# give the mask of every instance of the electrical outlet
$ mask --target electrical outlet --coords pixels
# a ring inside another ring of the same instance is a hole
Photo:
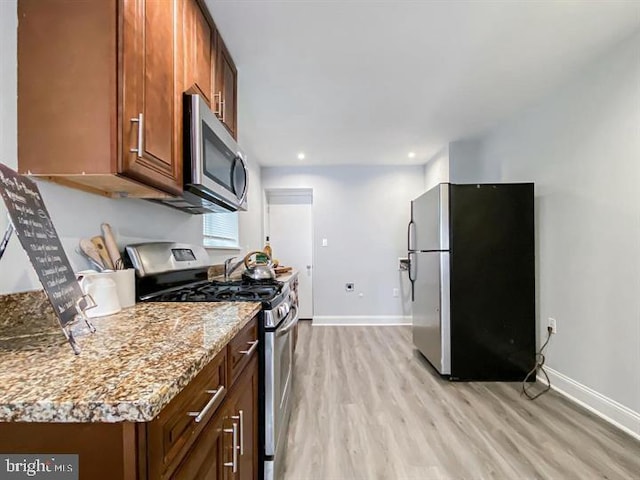
[[[348,292],[353,292],[355,287],[354,288],[354,283],[346,283],[345,286],[345,290]]]
[[[322,238],[322,247],[327,247],[328,245],[328,239],[326,238]]]
[[[399,289],[397,288],[393,288],[393,297],[399,297]]]
[[[555,318],[549,317],[548,320],[548,327],[551,328],[551,332],[554,334],[558,333],[557,332],[557,323]]]

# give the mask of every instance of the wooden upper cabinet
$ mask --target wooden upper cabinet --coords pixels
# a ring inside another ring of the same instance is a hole
[[[182,194],[183,172],[183,92],[199,93],[236,137],[237,70],[202,0],[18,0],[18,171],[90,192],[115,197],[166,198]]]
[[[186,92],[200,94],[210,107],[213,91],[213,81],[215,77],[215,37],[213,29],[200,6],[196,0],[185,0],[181,2],[182,11],[180,16],[182,20],[182,37],[184,48],[183,64],[184,68],[183,87]]]
[[[66,0],[18,0],[18,170],[75,188],[112,197],[166,198],[182,192],[182,143],[180,86],[177,81],[181,43],[175,37],[177,0],[100,0],[73,2]],[[141,153],[131,152],[141,144]]]
[[[237,70],[224,42],[220,36],[217,37],[217,72],[215,86],[215,91],[217,95],[218,104],[216,107],[216,112],[223,123],[229,130],[233,137],[237,139]]]
[[[177,193],[182,192],[182,143],[181,90],[178,48],[180,42],[177,33],[177,2],[182,0],[124,0],[124,9],[122,63],[123,67],[122,78],[123,91],[122,130],[123,145],[119,173],[170,192]]]

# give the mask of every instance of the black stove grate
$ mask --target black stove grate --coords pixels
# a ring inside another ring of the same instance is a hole
[[[279,295],[282,290],[282,285],[280,282],[258,283],[239,282],[217,283],[213,283],[205,282],[204,284],[187,287],[164,293],[152,298],[153,301],[182,302],[213,301],[270,301]]]

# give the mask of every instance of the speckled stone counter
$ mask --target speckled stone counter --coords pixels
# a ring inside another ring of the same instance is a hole
[[[43,422],[143,422],[152,420],[260,310],[260,304],[247,302],[221,303],[148,303],[138,304],[115,315],[93,319],[97,332],[91,335],[83,325],[78,325],[74,331],[82,352],[78,357],[74,354],[55,322],[51,308],[40,291],[23,294],[0,296],[0,421]],[[29,309],[25,307],[24,299],[31,300]]]
[[[293,270],[287,273],[277,275],[277,280],[286,283],[290,282],[298,276],[298,272],[297,270]]]
[[[224,275],[220,271],[218,267],[222,267],[217,265],[210,268],[208,277],[209,281],[218,282],[224,282]],[[276,280],[285,283],[287,283],[299,275],[297,270],[292,270],[289,272],[276,275]],[[233,281],[237,281],[242,280],[242,271],[236,271],[230,276],[229,280]]]

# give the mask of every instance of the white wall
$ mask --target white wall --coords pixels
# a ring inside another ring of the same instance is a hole
[[[314,322],[328,316],[332,322],[341,323],[387,321],[392,322],[411,313],[407,273],[398,271],[398,257],[406,257],[406,230],[410,215],[410,201],[424,191],[423,166],[397,167],[370,167],[332,166],[328,167],[290,167],[262,169],[262,183],[264,188],[313,188],[314,254],[313,286],[314,290]],[[355,282],[355,292],[345,292],[346,282]],[[392,297],[393,288],[400,288],[400,298]],[[328,247],[321,247],[322,238],[328,239]],[[285,261],[285,254],[274,252],[279,259]]]
[[[449,143],[449,174],[451,183],[472,183],[476,182],[478,178],[484,178],[487,173],[483,171],[484,163],[476,160],[482,155],[483,142],[479,139],[463,139]]]
[[[547,317],[557,318],[558,330],[550,345],[546,363],[552,370],[552,383],[640,435],[640,34],[636,34],[551,96],[484,136],[478,155],[478,164],[456,174],[466,181],[534,181],[536,185],[539,331],[541,337],[545,334]]]
[[[446,145],[429,159],[424,166],[424,183],[425,191],[430,189],[439,183],[448,182],[450,181],[450,177],[449,172],[450,168],[449,151],[449,146]]]
[[[137,241],[171,240],[190,243],[201,243],[202,218],[190,215],[142,200],[110,199],[73,190],[44,182],[39,182],[40,190],[69,259],[76,270],[87,268],[88,264],[74,251],[80,238],[93,236],[100,233],[100,224],[105,221],[111,224],[117,236],[120,246]],[[17,166],[17,4],[15,0],[0,1],[0,161],[13,168]],[[0,263],[0,293],[17,292],[41,287],[17,238],[13,238]],[[248,200],[249,212],[240,212],[240,243],[247,249],[260,246],[261,242],[262,194],[257,163],[250,158],[250,188]],[[211,250],[210,255],[213,263],[218,263],[225,258],[239,252]],[[6,227],[6,210],[0,201],[0,234]]]

